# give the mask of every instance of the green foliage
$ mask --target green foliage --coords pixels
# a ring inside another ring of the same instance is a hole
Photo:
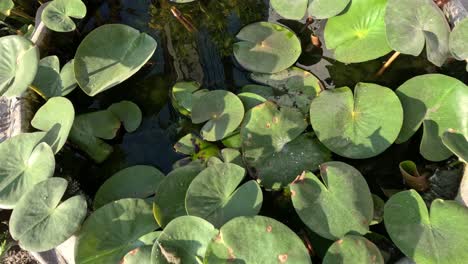
[[[144,245],[134,249],[126,254],[122,260],[123,263],[128,264],[151,264],[151,256],[153,245],[158,237],[162,234],[161,230],[156,232],[152,232],[148,234],[143,236],[139,239]]]
[[[352,235],[346,235],[344,238],[337,241],[328,249],[327,253],[324,258],[323,263],[326,264],[357,263],[364,264],[384,264],[384,260],[377,246],[365,238],[360,236]]]
[[[468,163],[468,141],[467,137],[459,133],[456,130],[450,129],[443,133],[442,140],[444,144],[444,145],[462,160],[463,162]]]
[[[54,0],[46,5],[42,13],[41,18],[43,23],[50,29],[54,31],[61,32],[65,32],[74,31],[76,27],[75,23],[73,22],[72,18],[80,19],[85,17],[87,10],[86,5],[80,0]]]
[[[218,147],[214,144],[210,142],[205,141],[197,135],[193,133],[189,133],[183,137],[174,145],[174,149],[176,152],[191,156],[192,160],[199,160],[206,161],[211,157],[219,155],[219,151]]]
[[[74,61],[72,60],[65,64],[60,72],[60,64],[58,56],[49,56],[40,60],[38,67],[37,73],[34,80],[32,84],[40,93],[44,97],[47,99],[54,97],[62,96],[66,96],[75,89],[77,85],[74,73]]]
[[[139,107],[135,103],[128,101],[120,101],[122,102],[112,104],[108,109],[110,111],[122,122],[124,127],[126,131],[130,133],[136,131],[140,125],[142,121],[142,113]]]
[[[205,89],[200,90],[201,86],[198,82],[178,82],[172,87],[171,98],[174,107],[182,114],[186,116],[190,116],[191,114],[194,97],[199,96],[208,91],[204,90]]]
[[[349,4],[350,0],[298,0],[294,1],[282,0],[271,0],[271,4],[274,9],[282,16],[288,19],[293,19],[297,20],[302,19],[307,11],[307,15],[319,19],[324,19],[332,17],[337,15],[345,9],[348,4]]]
[[[468,58],[468,49],[466,43],[466,42],[468,38],[468,18],[464,18],[462,21],[457,24],[450,34],[449,43],[449,47],[452,55],[459,60],[467,60]],[[467,72],[468,70],[468,64],[467,66]]]
[[[418,263],[436,264],[463,264],[468,257],[468,253],[466,249],[468,245],[468,237],[465,235],[468,230],[468,209],[453,201],[445,201],[437,199],[432,202],[430,209],[430,214],[421,196],[414,190],[399,192],[391,197],[385,206],[384,219],[385,226],[392,240],[403,253]]]
[[[11,11],[14,7],[15,5],[13,1],[11,0],[3,0],[1,1],[0,2],[0,14],[2,14],[6,16],[9,16]]]

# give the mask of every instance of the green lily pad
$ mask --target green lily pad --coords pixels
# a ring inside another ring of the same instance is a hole
[[[54,0],[46,6],[43,11],[41,17],[43,23],[50,29],[54,31],[61,32],[69,32],[75,30],[76,26],[72,19],[72,18],[81,19],[85,17],[87,11],[86,6],[81,0]]]
[[[201,84],[197,82],[178,82],[172,87],[171,96],[172,102],[175,108],[182,114],[186,116],[190,116],[192,108],[194,97],[199,96],[208,90],[200,90]]]
[[[164,227],[171,221],[177,217],[187,215],[185,207],[185,199],[187,190],[193,180],[203,169],[202,165],[197,166],[187,165],[174,170],[170,173],[162,180],[157,188],[153,205],[153,209],[154,217],[160,226]]]
[[[243,86],[241,92],[244,93],[253,93],[265,98],[269,98],[274,96],[275,95],[274,90],[272,87],[262,85],[258,85],[252,84],[254,85],[247,85]]]
[[[242,102],[244,106],[244,109],[247,111],[256,106],[266,101],[266,99],[259,95],[254,93],[241,93],[237,95],[240,99]]]
[[[424,201],[418,193],[413,190],[398,193],[392,196],[385,205],[384,222],[391,239],[402,252],[417,263],[438,264],[463,264],[468,257],[468,238],[466,235],[468,231],[468,208],[464,207],[453,201],[445,201],[437,199],[432,202],[429,213]]]
[[[2,15],[8,16],[10,15],[10,11],[14,8],[15,5],[13,1],[11,0],[4,0],[0,1],[0,14],[4,14]]]
[[[237,149],[227,148],[221,150],[221,154],[222,158],[225,163],[231,163],[244,167],[242,156],[241,152]]]
[[[281,106],[297,107],[304,113],[308,112],[311,101],[322,91],[322,85],[320,81],[316,76],[309,72],[296,67],[292,67],[280,72],[272,74],[253,73],[249,76],[255,81],[277,89],[278,96],[265,97],[268,99],[276,102]]]
[[[315,138],[310,134],[302,134],[307,127],[307,123],[300,111],[294,108],[284,107],[280,108],[274,103],[268,101],[253,108],[247,113],[241,128],[242,146],[245,161],[250,170],[252,176],[257,177],[260,181],[261,185],[268,189],[277,189],[287,185],[294,180],[296,176],[305,170],[315,170],[321,163],[329,160],[330,154],[328,150]]]
[[[384,260],[380,252],[378,247],[370,241],[363,237],[354,235],[346,235],[345,237],[335,242],[328,250],[323,260],[323,264],[339,264],[348,263],[371,264],[384,264]]]
[[[244,116],[244,108],[241,100],[234,94],[230,92],[222,90],[216,90],[204,94],[199,97],[197,97],[193,103],[192,114],[192,121],[194,124],[198,124],[206,122],[201,130],[201,134],[204,139],[208,141],[218,141],[230,135],[235,130],[236,130],[242,121]]]
[[[228,163],[221,163],[209,167],[202,171],[191,183],[186,193],[185,204],[188,215],[198,216],[210,222],[216,227],[220,227],[225,223],[234,218],[240,216],[253,216],[257,215],[261,208],[263,199],[262,191],[257,183],[252,180],[240,185],[245,176],[245,169],[237,165]]]
[[[139,70],[152,56],[157,46],[156,41],[148,35],[128,26],[120,24],[108,24],[97,28],[87,35],[81,43],[76,51],[74,65],[76,78],[79,85],[84,92],[90,96],[92,96],[111,88],[126,80]]]
[[[11,36],[0,37],[0,58],[2,58],[0,65],[0,96],[13,97],[18,97],[22,95],[33,81],[37,71],[39,60],[39,49],[29,40],[20,36],[15,35]]]
[[[392,51],[387,42],[387,36],[384,18],[387,0],[352,0],[349,9],[343,14],[329,19],[326,25],[324,33],[327,48],[334,50],[336,60],[346,63],[354,63],[367,61],[381,57]]]
[[[279,14],[285,18],[290,19],[298,20],[302,19],[307,11],[307,15],[319,19],[324,19],[332,17],[337,15],[345,9],[348,4],[349,4],[350,0],[297,0],[293,1],[283,0],[272,0],[271,5]]]
[[[395,50],[402,53],[417,56],[423,51],[425,45],[428,60],[438,66],[442,66],[449,54],[449,40],[450,28],[446,19],[443,13],[440,9],[433,1],[421,0],[414,0],[410,1],[404,0],[388,0],[388,6],[385,15],[385,21],[387,28],[388,44]]]
[[[82,227],[78,236],[75,254],[75,260],[76,264],[101,264],[118,263],[128,252],[145,244],[139,238],[159,228],[153,217],[151,209],[151,204],[141,199],[128,198],[112,202],[98,209],[87,218]]]
[[[74,196],[61,203],[60,202],[66,190],[68,184],[66,180],[62,178],[51,178],[37,184],[20,199],[12,213],[9,224],[10,233],[23,249],[36,252],[43,252],[54,248],[64,242],[78,230],[87,213],[87,205],[84,196]]]
[[[215,144],[205,141],[197,135],[193,133],[189,133],[180,139],[174,146],[176,152],[191,156],[193,160],[199,160],[206,161],[211,157],[219,155],[219,148]]]
[[[327,162],[320,166],[321,175],[323,183],[313,174],[309,172],[305,172],[296,179],[291,185],[291,196],[294,207],[300,218],[311,230],[323,237],[328,239],[335,240],[344,237],[347,233],[352,232],[364,235],[369,231],[369,225],[373,218],[373,200],[368,186],[364,178],[358,170],[351,166],[342,162]]]
[[[41,94],[41,95],[47,99],[54,97],[63,96],[67,95],[74,90],[77,86],[76,80],[74,75],[73,60],[69,61],[63,68],[60,72],[60,64],[59,60],[57,56],[49,56],[41,59],[36,76],[32,84]]]
[[[267,22],[258,22],[246,26],[238,33],[237,37],[240,41],[234,44],[234,56],[241,66],[250,71],[265,73],[275,73],[287,69],[295,63],[301,54],[301,45],[300,41],[293,31],[279,24]]]
[[[51,147],[55,153],[58,153],[66,143],[68,137],[74,121],[75,115],[73,104],[67,99],[63,97],[53,97],[46,102],[36,113],[31,122],[32,126],[37,129],[48,132],[47,136],[44,139]]]
[[[357,159],[369,158],[378,155],[388,148],[397,138],[403,123],[403,110],[400,101],[393,91],[385,87],[374,84],[366,83],[358,83],[354,90],[354,95],[350,88],[346,87],[323,91],[313,102],[310,107],[310,119],[314,130],[320,140],[328,149],[341,156]]]
[[[76,146],[89,155],[92,159],[98,163],[103,162],[112,153],[113,148],[102,140],[100,139],[113,139],[115,136],[121,125],[120,121],[110,110],[102,110],[104,111],[99,111],[76,116],[75,120],[70,133],[69,138]]]
[[[468,86],[456,79],[451,77],[439,74],[428,74],[415,77],[409,80],[399,87],[396,92],[403,106],[404,112],[404,121],[402,129],[396,142],[401,143],[407,141],[419,128],[423,123],[424,131],[420,147],[420,151],[424,158],[433,161],[441,161],[448,158],[452,155],[451,151],[445,147],[442,141],[442,136],[445,131],[449,129],[453,129],[468,138],[468,127],[466,121],[466,113],[468,113],[468,95]]]
[[[307,250],[302,241],[296,234],[285,225],[271,218],[259,216],[253,217],[237,217],[227,223],[221,228],[219,233],[211,242],[207,250],[204,261],[205,264],[238,263],[291,263],[312,264],[311,260]]]
[[[467,137],[464,136],[452,129],[450,129],[443,133],[442,140],[445,146],[461,159],[463,162],[468,163],[468,141]]]
[[[95,196],[94,201],[94,208],[98,208],[110,202],[125,198],[147,198],[155,194],[155,191],[160,182],[164,179],[164,174],[154,167],[142,165],[137,165],[122,170],[116,173],[112,176],[100,187]]]
[[[172,263],[197,264],[202,263],[206,249],[212,238],[217,234],[217,230],[208,222],[200,218],[192,216],[182,216],[175,219],[168,224],[154,244],[152,254],[152,264],[167,264]]]
[[[27,192],[32,189],[34,185],[52,176],[55,169],[55,161],[54,154],[50,146],[43,142],[46,133],[42,132],[30,133],[21,134],[6,140],[0,144],[0,158],[2,165],[0,168],[0,208],[6,209],[10,209],[14,208],[20,198]]]
[[[126,254],[122,260],[122,264],[151,264],[151,256],[153,245],[162,232],[160,231],[156,231],[158,232],[152,232],[140,238],[139,240],[144,243],[144,245],[134,249]]]
[[[230,148],[239,149],[241,148],[241,138],[240,133],[238,130],[231,135],[227,137],[222,140],[222,144],[226,147]]]
[[[142,121],[142,113],[139,107],[134,103],[130,101],[120,101],[122,102],[112,104],[108,109],[110,111],[117,117],[118,117],[123,124],[126,131],[130,133],[136,131],[140,125]]]
[[[460,22],[456,25],[450,34],[449,41],[449,47],[452,55],[459,60],[467,60],[468,58],[468,48],[466,44],[468,37],[468,18],[465,18]],[[467,66],[467,72],[468,70],[468,64]]]

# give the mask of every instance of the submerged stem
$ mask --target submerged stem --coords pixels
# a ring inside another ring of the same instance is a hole
[[[376,74],[376,76],[381,76],[387,69],[398,57],[401,53],[397,51],[394,52],[394,53],[389,59],[380,69]]]

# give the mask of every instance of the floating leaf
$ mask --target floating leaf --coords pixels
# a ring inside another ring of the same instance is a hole
[[[55,161],[54,154],[50,146],[43,142],[46,133],[42,132],[30,133],[21,134],[6,140],[0,144],[0,158],[1,162],[0,171],[0,208],[6,209],[10,209],[14,208],[20,198],[27,192],[32,189],[34,185],[52,176],[55,169]]]
[[[354,95],[350,88],[346,87],[323,91],[313,102],[310,107],[310,119],[314,130],[320,140],[327,148],[341,156],[357,159],[369,158],[378,155],[388,148],[396,139],[403,123],[403,110],[400,101],[393,91],[385,87],[374,84],[366,83],[358,83],[354,90]]]
[[[0,37],[0,96],[13,97],[20,97],[23,93],[33,81],[37,71],[39,59],[39,49],[29,40],[20,36],[15,35],[11,36]]]
[[[8,16],[10,15],[10,11],[14,8],[15,5],[13,1],[11,0],[1,0],[0,3],[0,14],[2,14],[6,16]]]
[[[180,113],[186,116],[190,116],[192,110],[192,106],[194,97],[199,96],[208,91],[205,90],[199,90],[201,87],[200,83],[196,82],[177,82],[172,88],[171,98],[174,106]]]
[[[135,103],[128,101],[120,101],[122,102],[112,104],[108,109],[110,111],[117,117],[118,117],[123,124],[127,132],[131,133],[137,130],[140,125],[142,121],[142,113],[139,107]]]
[[[449,52],[449,38],[450,28],[444,14],[434,2],[429,0],[414,0],[410,1],[404,0],[388,0],[388,6],[385,15],[385,21],[389,45],[395,50],[402,53],[417,56],[423,51],[425,45],[428,60],[440,67],[447,59]]]
[[[126,254],[121,263],[124,264],[151,264],[151,256],[153,245],[156,240],[160,235],[163,232],[160,231],[156,232],[152,232],[148,234],[143,236],[139,239],[144,245],[134,249]]]
[[[42,22],[50,29],[54,31],[61,32],[69,32],[75,30],[76,26],[72,19],[73,18],[80,19],[85,17],[87,11],[86,6],[81,0],[52,0],[44,9],[41,16]]]
[[[348,4],[349,4],[350,0],[297,0],[293,1],[283,0],[272,0],[271,5],[280,15],[288,19],[299,20],[303,18],[307,10],[307,15],[319,19],[324,19],[332,17],[337,15],[345,9]]]
[[[459,60],[467,60],[468,58],[468,48],[466,44],[468,37],[468,18],[464,18],[463,20],[456,25],[450,34],[449,43],[450,50],[453,56]],[[467,66],[467,72],[468,70],[468,64]]]
[[[348,263],[371,264],[384,264],[384,260],[380,252],[378,247],[370,241],[363,237],[354,235],[346,235],[345,237],[335,242],[328,250],[323,260],[323,264],[337,264]]]
[[[266,101],[266,99],[261,96],[254,93],[241,93],[237,95],[239,97],[243,104],[246,111]]]
[[[291,185],[291,196],[294,207],[299,216],[306,225],[313,231],[323,237],[334,240],[344,237],[347,233],[352,232],[364,235],[369,231],[369,225],[373,218],[373,200],[368,185],[360,172],[350,165],[340,162],[327,162],[320,166],[321,175],[323,183],[313,174],[309,172],[305,172],[299,176]]]
[[[404,112],[404,121],[402,129],[397,140],[397,144],[407,141],[419,128],[423,123],[424,127],[424,131],[420,147],[420,151],[424,158],[433,161],[441,161],[448,158],[452,155],[451,151],[444,146],[441,138],[443,133],[449,129],[454,129],[466,137],[468,136],[468,126],[466,122],[466,116],[468,112],[468,86],[456,79],[451,77],[439,74],[428,74],[412,78],[399,87],[396,92],[403,106]]]
[[[77,241],[75,256],[75,263],[80,264],[90,263],[99,264],[118,263],[128,252],[145,244],[140,239],[142,236],[151,232],[159,227],[153,217],[151,210],[151,204],[141,199],[128,198],[112,202],[98,209],[89,216],[84,223],[80,231]]]
[[[393,195],[385,205],[384,222],[391,239],[402,252],[417,263],[438,264],[463,264],[468,257],[468,238],[466,235],[468,231],[468,209],[453,201],[445,201],[438,199],[434,200],[431,205],[429,214],[427,207],[420,195],[415,190],[408,190]]]
[[[220,227],[225,223],[234,218],[240,216],[254,216],[260,211],[263,199],[262,191],[257,183],[252,180],[240,185],[245,176],[245,170],[241,167],[237,165],[228,163],[221,163],[209,167],[202,171],[191,183],[187,191],[185,201],[187,214],[200,217],[210,222],[216,227]]]
[[[32,126],[37,129],[48,132],[44,139],[51,147],[55,153],[58,153],[66,143],[68,137],[74,121],[75,115],[73,104],[67,99],[63,97],[55,97],[48,100],[36,113],[31,122]]]
[[[77,82],[85,93],[92,96],[111,88],[126,80],[140,69],[152,56],[157,46],[156,41],[148,35],[128,26],[120,24],[108,24],[97,28],[87,35],[81,43],[76,51],[74,65]]]
[[[452,129],[450,129],[443,133],[442,140],[445,146],[461,159],[463,162],[468,163],[468,140],[467,138],[456,131]]]
[[[241,100],[234,94],[230,92],[222,90],[216,90],[204,94],[199,97],[197,97],[193,103],[192,114],[192,122],[198,124],[206,122],[206,123],[201,130],[201,134],[204,139],[208,141],[217,141],[226,137],[236,129],[238,128],[244,116],[244,108]]]
[[[174,170],[170,173],[162,180],[157,188],[153,205],[153,210],[154,216],[160,226],[164,227],[171,221],[177,217],[187,215],[185,207],[185,199],[187,190],[195,177],[201,172],[203,168],[201,165],[197,166],[188,165],[188,166],[181,167]]]
[[[215,144],[205,141],[200,137],[194,133],[190,133],[181,138],[174,146],[175,151],[183,154],[190,155],[193,160],[201,160],[206,161],[211,157],[219,155],[219,149]]]
[[[240,151],[236,149],[228,148],[226,148],[221,150],[221,155],[225,163],[232,163],[238,165],[242,167],[244,166],[243,164],[242,155]]]
[[[66,190],[68,184],[66,180],[62,178],[51,178],[37,184],[20,199],[12,213],[9,224],[10,233],[23,249],[30,251],[41,252],[52,249],[64,242],[78,230],[87,213],[87,206],[86,201],[83,196],[74,196],[61,203],[60,202]]]
[[[272,87],[260,85],[245,85],[244,87],[243,85],[241,92],[244,93],[252,93],[262,96],[260,97],[268,98],[272,97],[275,95],[274,90]]]
[[[327,48],[334,50],[335,58],[339,61],[346,63],[354,63],[367,61],[381,57],[392,51],[387,42],[386,28],[384,18],[387,0],[352,0],[349,9],[343,14],[329,19],[326,25],[324,33]]]
[[[154,167],[142,165],[137,165],[121,170],[112,176],[101,185],[94,198],[94,208],[98,208],[110,202],[125,198],[147,198],[154,195],[156,189],[159,184],[164,178],[164,174]]]
[[[38,70],[32,85],[38,90],[41,95],[47,99],[54,97],[63,96],[67,95],[77,87],[76,78],[75,80],[73,65],[73,60],[67,63],[60,73],[60,64],[58,56],[49,56],[40,60]]]
[[[229,148],[240,149],[241,147],[241,138],[240,133],[238,130],[231,135],[223,139],[222,142],[224,146]]]
[[[301,53],[301,45],[300,41],[293,31],[279,24],[267,22],[258,22],[246,26],[238,33],[237,37],[240,41],[234,44],[234,55],[237,61],[246,69],[253,72],[270,73],[278,72],[290,67],[297,61]]]
[[[152,252],[152,264],[180,263],[189,264],[199,264],[203,259],[207,247],[213,237],[217,234],[217,230],[208,222],[200,218],[192,216],[182,216],[175,219],[168,224],[154,244]]]
[[[291,263],[312,264],[311,260],[307,250],[299,237],[285,225],[271,218],[259,216],[253,217],[237,217],[227,223],[221,228],[219,233],[211,242],[207,250],[204,261],[205,264],[234,263]]]
[[[428,179],[424,176],[421,176],[418,171],[416,164],[412,161],[407,160],[409,161],[404,161],[399,164],[400,171],[406,184],[412,188],[417,190],[420,191],[424,191],[428,189],[430,187]]]
[[[320,163],[330,160],[330,152],[322,146],[319,141],[310,134],[301,134],[307,128],[307,123],[302,114],[297,109],[285,107],[279,108],[273,103],[268,101],[255,107],[248,112],[242,125],[241,131],[244,159],[247,166],[249,166],[254,176],[258,177],[262,186],[268,189],[276,189],[287,185],[294,180],[294,178],[304,170],[315,170]]]

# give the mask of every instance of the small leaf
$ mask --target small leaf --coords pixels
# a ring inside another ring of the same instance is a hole
[[[463,162],[468,163],[468,141],[467,137],[464,136],[453,129],[449,129],[442,135],[442,140],[445,146],[461,159]]]
[[[43,23],[50,29],[54,31],[61,32],[69,32],[75,30],[76,26],[71,18],[75,18],[80,19],[85,17],[87,11],[86,6],[81,0],[54,0],[46,6],[43,11],[41,17]]]
[[[8,16],[10,15],[10,11],[14,8],[15,5],[13,1],[11,0],[1,0],[0,3],[0,14],[2,14],[6,16]]]
[[[457,24],[450,34],[449,44],[450,50],[453,56],[459,60],[467,60],[468,58],[468,49],[466,43],[466,42],[468,38],[468,18],[465,18]],[[467,72],[468,70],[468,64],[467,66]]]
[[[417,168],[416,164],[412,161],[404,161],[399,164],[400,171],[404,179],[406,184],[410,187],[417,190],[418,191],[424,191],[426,190],[430,187],[428,179],[424,176],[421,176],[418,171]]]
[[[112,104],[108,109],[110,111],[117,117],[118,117],[123,124],[127,132],[131,133],[137,130],[140,125],[142,121],[142,113],[139,107],[135,103],[128,101],[120,101],[122,102]]]

